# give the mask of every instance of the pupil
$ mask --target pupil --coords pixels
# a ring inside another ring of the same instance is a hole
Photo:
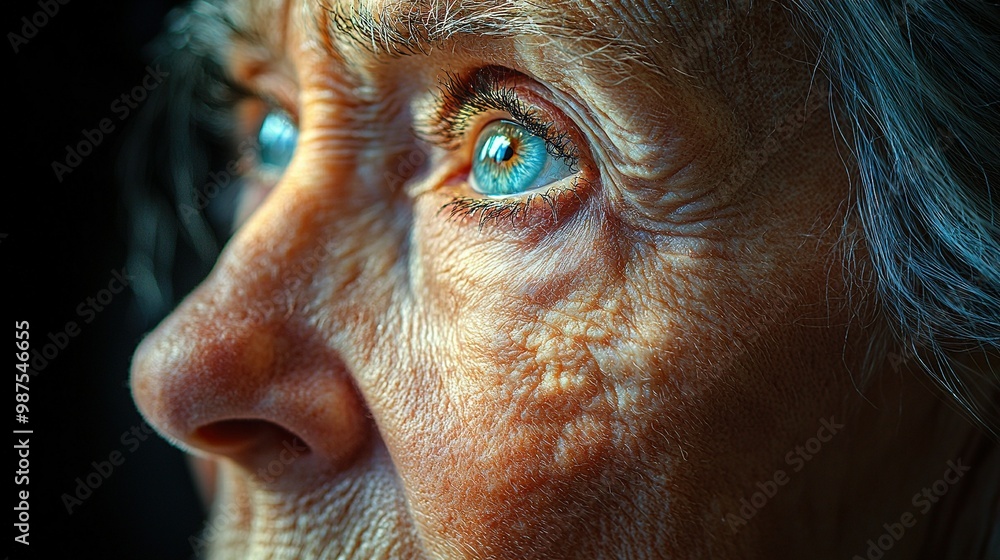
[[[489,140],[484,148],[485,154],[488,158],[492,160],[497,164],[501,164],[510,160],[514,157],[515,153],[511,140],[508,136],[502,135],[498,135]]]
[[[513,157],[514,151],[509,145],[505,147],[502,155],[502,159],[497,160],[499,161],[507,161]]]

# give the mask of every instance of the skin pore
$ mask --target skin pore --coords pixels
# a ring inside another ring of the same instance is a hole
[[[909,507],[910,495],[941,477],[948,461],[964,457],[974,431],[910,370],[915,364],[864,371],[872,335],[870,287],[852,277],[864,277],[864,249],[846,218],[853,184],[813,54],[780,4],[729,2],[612,3],[338,2],[239,0],[223,8],[239,30],[222,56],[233,80],[290,114],[300,130],[294,158],[273,189],[238,229],[209,278],[143,342],[135,357],[132,381],[137,405],[164,436],[208,463],[216,473],[212,520],[205,540],[213,558],[851,558]],[[532,195],[489,200],[469,187],[475,133],[494,120],[516,118],[512,108],[485,107],[458,124],[441,90],[480,80],[510,94],[574,150],[573,174]],[[745,523],[734,522],[744,500],[782,469],[791,479]],[[832,418],[844,426],[795,472],[786,458]],[[892,550],[900,558],[917,558],[933,516],[925,515]]]

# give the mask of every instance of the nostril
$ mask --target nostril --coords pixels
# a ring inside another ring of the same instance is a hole
[[[232,458],[254,454],[266,453],[268,448],[280,447],[291,443],[308,453],[308,446],[297,436],[288,430],[272,422],[259,419],[228,419],[213,422],[196,429],[192,436],[194,445],[209,453],[228,456]]]
[[[200,446],[216,453],[222,453],[237,452],[255,443],[267,433],[269,422],[255,419],[232,419],[219,421],[198,428],[192,436]]]

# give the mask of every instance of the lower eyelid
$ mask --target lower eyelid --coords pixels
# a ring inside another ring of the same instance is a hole
[[[461,226],[476,227],[480,233],[492,231],[520,237],[528,237],[557,230],[581,211],[587,204],[591,197],[596,195],[594,185],[578,176],[569,177],[555,185],[546,186],[516,197],[481,197],[457,196],[453,194],[441,194],[437,215]]]

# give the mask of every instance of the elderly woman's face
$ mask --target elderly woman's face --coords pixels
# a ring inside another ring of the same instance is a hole
[[[796,508],[794,498],[776,496],[748,524],[733,524],[742,502],[781,467],[795,478],[785,457],[854,398],[849,368],[859,362],[848,336],[841,235],[849,183],[811,55],[779,6],[736,2],[492,3],[245,1],[229,6],[239,32],[224,55],[232,78],[288,113],[300,130],[294,157],[275,186],[247,216],[208,279],[143,343],[134,361],[133,386],[140,409],[164,434],[215,467],[214,517],[204,541],[220,557],[481,558],[561,558],[724,557],[758,540]],[[250,127],[267,105],[251,101]]]

